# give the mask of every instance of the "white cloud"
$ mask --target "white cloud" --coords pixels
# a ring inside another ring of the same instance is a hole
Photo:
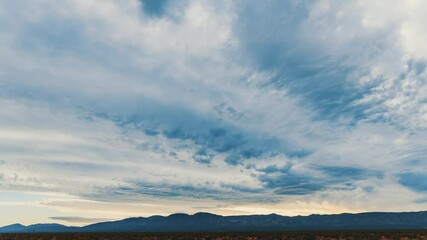
[[[171,213],[176,205],[189,212],[204,208],[220,213],[257,213],[266,209],[305,208],[300,211],[283,211],[284,214],[330,213],[343,211],[386,210],[419,210],[425,205],[413,203],[424,196],[400,185],[396,176],[400,172],[413,170],[412,161],[417,160],[419,165],[425,166],[427,113],[426,100],[426,51],[421,43],[425,38],[422,2],[411,1],[388,4],[377,1],[361,1],[346,3],[325,0],[310,3],[203,1],[172,2],[164,17],[152,18],[144,14],[138,1],[118,1],[71,0],[62,2],[36,1],[30,4],[19,1],[4,3],[0,9],[1,32],[0,47],[0,92],[0,160],[7,164],[0,164],[0,186],[6,189],[20,191],[38,191],[69,194],[72,199],[47,200],[37,204],[63,212],[77,210],[101,218],[124,217],[138,209],[140,215],[155,214],[146,206],[135,205],[135,200],[159,203],[158,213]],[[273,166],[283,170],[270,174],[275,177],[288,174],[300,177],[322,179],[325,186],[316,192],[301,196],[285,196],[278,194],[259,178],[264,174],[261,170]],[[326,181],[328,176],[315,168],[321,166],[347,167],[379,172],[381,177],[373,176],[340,183]],[[210,164],[199,164],[193,156],[203,148],[213,156]],[[224,160],[231,154],[248,156],[241,165],[230,166]],[[263,55],[255,52],[271,48],[266,60],[270,65],[262,68],[256,58]],[[338,117],[324,117],[321,110],[330,103],[337,105],[332,111]],[[219,130],[227,139],[207,139],[212,130]],[[362,107],[360,119],[351,115],[353,108]],[[100,215],[95,208],[112,210],[110,215]],[[221,143],[231,144],[231,150],[220,150]],[[125,209],[115,201],[123,201],[130,206]],[[345,96],[354,94],[354,98],[345,103]],[[406,192],[398,198],[390,197],[400,192]],[[327,92],[329,88],[337,88],[340,92]],[[401,208],[401,202],[409,203],[407,208]],[[350,187],[343,189],[346,182]]]

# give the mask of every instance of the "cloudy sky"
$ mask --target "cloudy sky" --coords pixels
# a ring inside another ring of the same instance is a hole
[[[202,211],[220,214],[268,214],[297,215],[373,211],[411,211],[427,209],[427,1],[345,1],[323,0],[300,1],[266,0],[37,0],[0,0],[0,224],[50,222],[75,225],[134,216],[165,215],[176,212],[193,213]]]

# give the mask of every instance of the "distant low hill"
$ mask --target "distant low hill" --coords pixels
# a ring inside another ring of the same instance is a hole
[[[288,217],[275,214],[263,215],[223,216],[207,213],[197,213],[193,215],[181,214],[173,214],[169,216],[155,216],[147,217],[129,218],[117,221],[106,222],[102,222],[81,227],[72,227],[56,224],[38,224],[27,226],[16,224],[3,227],[0,228],[0,233],[50,232],[184,232],[207,231],[277,231],[300,230],[355,230],[378,229],[427,229],[427,211],[421,212],[407,212],[393,213],[377,212],[353,214],[319,215],[302,216]]]

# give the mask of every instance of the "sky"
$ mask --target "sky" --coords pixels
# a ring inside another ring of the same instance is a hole
[[[427,44],[427,1],[325,0],[73,0],[0,1],[0,224],[53,222],[79,226],[95,222],[141,216],[204,212],[227,215],[275,213],[288,216],[373,211],[418,211],[427,209]]]

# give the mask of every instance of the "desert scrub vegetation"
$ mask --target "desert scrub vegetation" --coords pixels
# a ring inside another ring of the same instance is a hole
[[[283,232],[277,233],[271,232],[249,233],[237,233],[233,232],[227,233],[143,233],[33,233],[11,234],[0,234],[0,240],[277,240],[354,240],[368,240],[372,239],[379,240],[418,240],[427,239],[427,231],[411,231],[407,230],[399,231],[394,230],[392,231],[323,231],[313,232],[309,231],[289,232]]]

